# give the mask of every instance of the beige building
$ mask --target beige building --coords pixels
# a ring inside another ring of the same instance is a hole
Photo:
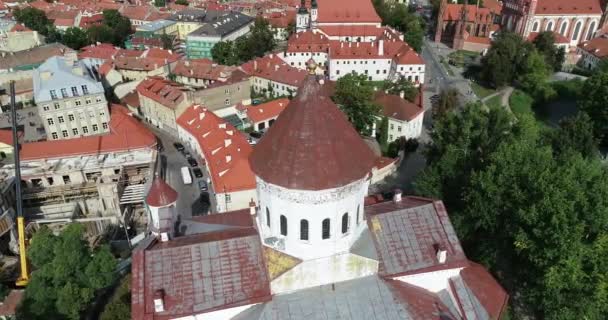
[[[56,56],[49,59],[34,72],[34,98],[36,102],[39,114],[42,119],[45,131],[49,140],[65,139],[99,134],[109,131],[109,111],[102,84],[83,64]]]
[[[153,77],[144,80],[136,88],[139,99],[141,113],[145,120],[158,128],[176,136],[178,134],[177,129],[176,120],[191,103],[188,101],[184,87],[179,84],[157,77]]]
[[[235,71],[229,79],[225,82],[215,82],[204,89],[188,92],[188,100],[193,104],[198,104],[202,105],[209,110],[216,112],[223,109],[229,108],[233,108],[238,104],[251,98],[251,91],[249,77],[241,71]]]
[[[0,21],[0,51],[5,52],[14,52],[26,50],[42,45],[44,43],[43,39],[37,31],[33,31],[22,25],[11,22],[5,23]]]

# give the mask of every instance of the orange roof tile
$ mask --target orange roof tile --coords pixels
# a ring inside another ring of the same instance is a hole
[[[186,98],[181,85],[159,77],[153,77],[143,80],[136,88],[137,92],[141,95],[151,99],[170,109],[175,109]]]
[[[286,107],[290,100],[286,98],[282,98],[254,106],[248,106],[246,110],[248,118],[254,123],[262,122],[267,120],[277,118],[279,115]]]
[[[250,76],[254,76],[289,85],[299,87],[305,78],[307,73],[306,71],[291,66],[286,63],[276,55],[271,54],[266,56],[252,60],[242,65],[241,66],[241,70]]]
[[[593,55],[598,58],[603,59],[608,57],[608,37],[599,37],[594,39],[584,42],[578,45],[579,48]]]
[[[578,0],[574,1],[570,0],[538,0],[538,2],[535,13],[538,15],[551,14],[572,14],[576,15],[587,14],[593,14],[602,15],[602,6],[599,0]]]
[[[144,125],[130,115],[128,110],[124,106],[113,104],[111,107],[111,119],[109,124],[110,132],[103,135],[78,138],[72,139],[47,141],[27,143],[22,144],[20,154],[22,160],[46,159],[51,158],[60,158],[68,156],[85,155],[91,155],[149,148],[154,147],[157,143],[156,138]]]
[[[324,0],[318,2],[318,23],[334,23],[338,22],[349,23],[381,23],[381,19],[376,12],[372,4],[371,0],[349,0],[347,4],[342,0]]]
[[[205,108],[199,105],[192,105],[177,119],[177,124],[196,138],[206,161],[214,188],[217,193],[222,193],[254,189],[256,185],[254,176],[249,164],[248,159],[252,149],[244,135],[234,127]]]

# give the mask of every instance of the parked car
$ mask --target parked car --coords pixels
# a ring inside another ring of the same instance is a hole
[[[198,178],[202,178],[203,176],[202,170],[199,168],[194,168],[192,171],[195,177]],[[200,182],[199,183],[200,185]]]
[[[188,164],[192,167],[198,167],[198,164],[196,160],[192,158],[188,158],[187,160]]]
[[[208,190],[208,186],[207,182],[203,180],[199,180],[198,183],[199,189],[202,191],[206,191]]]
[[[173,144],[176,150],[181,151],[179,152],[183,152],[185,150],[184,146],[180,143],[177,142]]]
[[[263,132],[254,131],[249,134],[251,138],[258,139],[262,138]]]
[[[258,141],[256,141],[258,140],[251,137],[248,137],[247,139],[249,144],[252,145],[256,145]]]

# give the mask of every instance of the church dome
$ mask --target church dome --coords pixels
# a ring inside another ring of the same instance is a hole
[[[154,207],[164,207],[176,202],[178,197],[178,193],[162,179],[157,177],[152,183],[151,187],[145,200],[148,205]]]
[[[312,75],[308,75],[295,97],[260,141],[254,148],[249,160],[253,171],[263,181],[289,189],[300,190],[323,190],[345,186],[366,176],[373,167],[376,157],[353,127],[344,114],[329,97],[327,84],[322,84]]]

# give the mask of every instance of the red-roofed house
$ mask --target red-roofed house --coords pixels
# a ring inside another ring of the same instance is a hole
[[[388,118],[388,143],[392,142],[402,137],[406,139],[418,138],[421,134],[424,115],[424,109],[422,103],[423,90],[420,90],[415,102],[411,102],[403,98],[403,95],[396,95],[388,94],[382,91],[377,91],[374,97],[374,102],[382,107],[382,114]]]
[[[142,81],[136,88],[139,98],[141,113],[145,120],[158,128],[171,134],[177,136],[178,132],[176,121],[189,105],[189,103],[185,92],[185,88],[181,85],[158,77],[151,77]]]
[[[249,61],[244,64],[240,67],[242,71],[251,76],[251,83],[252,87],[256,92],[264,94],[267,96],[293,96],[306,76],[306,71],[289,65],[285,62],[277,55],[269,54],[269,55]]]
[[[598,0],[503,0],[503,7],[501,24],[504,30],[518,32],[522,37],[526,38],[533,32],[553,31],[558,33],[568,39],[570,46],[575,46],[594,37],[597,30],[603,28],[602,22],[606,23],[605,12],[605,2]]]
[[[15,23],[10,23],[5,26],[10,28],[6,29],[4,26],[0,27],[0,51],[5,52],[16,52],[30,49],[39,46],[43,43],[42,39],[37,31],[33,31],[21,24]]]
[[[246,107],[246,115],[253,127],[253,130],[259,131],[269,127],[273,124],[280,114],[286,107],[290,100],[286,98],[281,99],[274,100],[259,105]]]
[[[445,0],[442,0],[440,8],[439,15],[442,19],[438,19],[435,37],[435,42],[443,42],[458,50],[464,49],[465,50],[480,52],[490,47],[490,40],[496,28],[494,27],[497,18],[500,14],[502,9],[499,3],[490,2],[489,7],[479,7],[474,4],[465,5],[463,4],[449,3]]]
[[[235,67],[219,65],[208,59],[202,58],[204,59],[181,60],[177,62],[171,72],[176,76],[176,82],[177,82],[194,87],[198,87],[203,88],[216,82],[227,82],[233,71],[238,68]]]
[[[177,120],[180,139],[186,143],[204,159],[211,181],[212,194],[215,198],[217,212],[222,212],[240,209],[249,208],[250,201],[257,198],[255,187],[255,179],[248,161],[252,148],[244,135],[230,124],[202,106],[194,105],[188,108]]]

